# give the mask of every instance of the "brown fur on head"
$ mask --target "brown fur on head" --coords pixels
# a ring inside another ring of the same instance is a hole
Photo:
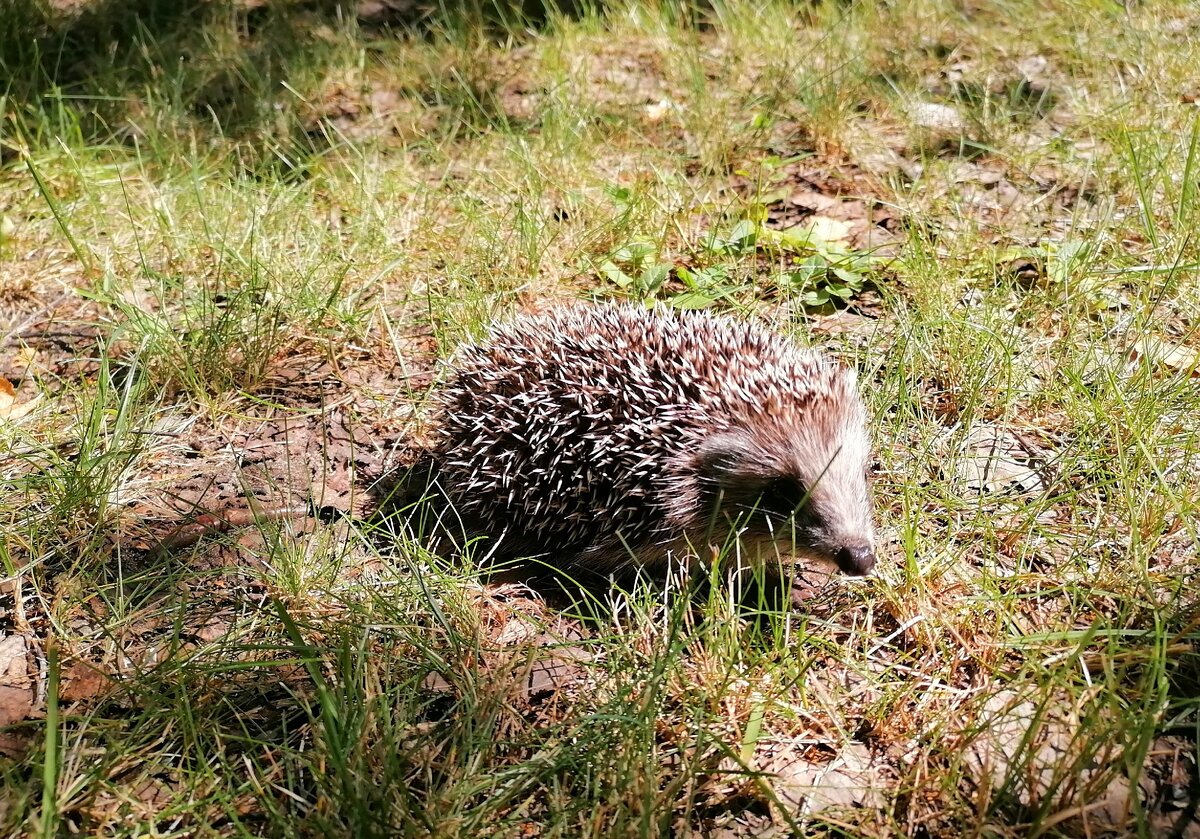
[[[814,394],[810,400],[774,405],[771,410],[750,414],[740,425],[702,439],[696,451],[688,455],[685,470],[698,478],[701,499],[680,498],[680,516],[685,505],[694,514],[713,516],[737,530],[740,538],[777,553],[834,562],[846,574],[861,575],[870,572],[875,562],[873,525],[867,475],[870,455],[865,413],[855,391],[855,378],[850,371],[839,371],[827,391]],[[692,521],[690,531],[704,523]]]

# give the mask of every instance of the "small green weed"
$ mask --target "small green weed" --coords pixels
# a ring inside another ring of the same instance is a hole
[[[722,301],[753,295],[776,294],[800,301],[807,308],[824,311],[851,301],[867,287],[878,264],[871,254],[853,249],[828,235],[828,228],[819,220],[811,226],[782,231],[766,228],[762,223],[744,218],[723,234],[710,230],[690,256],[674,262],[664,260],[661,250],[652,242],[636,241],[623,245],[606,255],[596,266],[596,272],[626,296],[639,300],[659,300],[680,308],[706,308]],[[761,269],[766,277],[752,275]]]

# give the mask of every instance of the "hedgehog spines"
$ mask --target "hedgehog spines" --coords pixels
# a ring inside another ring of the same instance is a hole
[[[632,561],[655,561],[711,529],[713,487],[738,494],[738,506],[749,507],[781,479],[811,496],[798,553],[836,559],[850,545],[858,553],[850,573],[868,571],[865,546],[873,546],[873,528],[863,472],[868,451],[864,413],[850,375],[838,365],[757,324],[707,312],[648,311],[631,306],[580,306],[519,318],[491,330],[483,339],[464,348],[451,362],[452,373],[438,396],[438,429],[434,455],[446,493],[466,520],[487,536],[505,533],[515,550],[536,550],[563,564],[612,564],[624,555]],[[775,541],[779,516],[753,520],[745,535]],[[800,522],[799,510],[788,521]]]

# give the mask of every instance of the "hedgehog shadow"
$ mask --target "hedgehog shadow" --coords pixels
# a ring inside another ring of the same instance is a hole
[[[578,566],[565,569],[551,563],[546,555],[522,556],[510,548],[500,554],[499,547],[460,515],[438,483],[436,465],[427,457],[420,456],[409,465],[399,467],[375,480],[369,490],[375,501],[368,531],[380,552],[401,559],[419,553],[451,567],[474,566],[487,584],[524,586],[558,611],[568,609],[582,602],[603,603],[614,586],[631,585],[636,581],[636,573],[603,574]]]
[[[700,569],[677,578],[677,584],[666,585],[665,574],[649,572],[632,561],[622,568],[600,571],[577,563],[555,564],[551,556],[515,539],[503,546],[482,535],[480,529],[460,515],[438,483],[436,463],[420,453],[407,464],[378,477],[369,489],[376,502],[368,530],[380,552],[400,558],[411,556],[414,549],[451,566],[465,561],[479,571],[484,584],[511,585],[526,587],[550,607],[583,619],[610,620],[616,592],[630,593],[648,584],[671,597],[685,597],[698,605],[719,594],[731,598],[741,616],[752,620],[802,606],[821,592],[830,575],[824,572],[794,576],[766,573],[745,574],[733,579]]]

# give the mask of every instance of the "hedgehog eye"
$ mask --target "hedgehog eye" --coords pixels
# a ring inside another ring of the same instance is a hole
[[[766,512],[786,517],[794,514],[807,502],[809,493],[803,483],[793,478],[785,477],[778,477],[771,480],[766,486],[762,494],[760,504],[762,509]]]

